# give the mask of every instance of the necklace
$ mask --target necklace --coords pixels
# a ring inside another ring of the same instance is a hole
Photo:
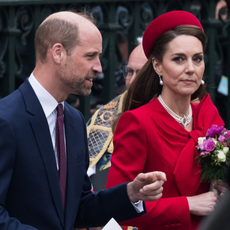
[[[189,115],[187,116],[183,115],[185,116],[182,117],[172,111],[165,103],[161,97],[161,95],[159,95],[158,98],[159,101],[169,114],[178,122],[185,128],[191,121],[192,119],[192,110],[191,105],[190,103],[189,110]]]

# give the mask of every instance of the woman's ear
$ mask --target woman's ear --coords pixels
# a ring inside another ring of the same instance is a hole
[[[155,71],[158,75],[162,76],[162,66],[160,62],[154,57],[152,59],[152,64]]]

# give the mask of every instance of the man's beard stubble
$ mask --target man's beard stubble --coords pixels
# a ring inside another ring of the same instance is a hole
[[[84,96],[88,96],[91,92],[91,86],[87,86],[85,82],[87,78],[94,78],[96,77],[94,76],[98,74],[92,74],[89,73],[91,70],[88,72],[86,76],[82,77],[78,76],[78,72],[77,69],[72,61],[68,60],[65,64],[60,70],[60,78],[63,83],[64,84],[71,89],[72,89],[70,93],[70,94],[74,94]]]

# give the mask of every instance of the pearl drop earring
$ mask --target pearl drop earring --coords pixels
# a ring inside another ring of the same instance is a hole
[[[159,81],[160,85],[163,85],[163,81],[161,76],[159,74]]]
[[[204,83],[204,80],[201,80],[201,84],[204,85],[205,81]]]

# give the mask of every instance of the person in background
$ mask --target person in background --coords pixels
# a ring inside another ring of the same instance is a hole
[[[201,182],[201,168],[198,161],[198,152],[196,148],[198,144],[198,137],[203,137],[212,124],[225,125],[206,91],[203,76],[205,68],[204,59],[204,52],[207,40],[201,24],[193,14],[185,11],[171,11],[161,15],[152,21],[145,31],[143,37],[143,48],[148,60],[136,77],[128,90],[123,107],[123,112],[118,122],[113,138],[114,149],[111,160],[111,166],[108,176],[106,188],[109,188],[132,179],[141,172],[145,173],[154,170],[161,170],[167,173],[167,181],[164,185],[164,194],[159,200],[145,203],[148,211],[145,216],[119,223],[123,225],[129,225],[136,226],[140,230],[155,229],[153,230],[171,229],[196,230],[202,218],[212,212],[218,200],[218,195],[209,190],[209,184]],[[196,104],[192,101],[196,99]]]
[[[217,34],[220,46],[219,47],[220,51],[218,51],[222,53],[222,59],[218,61],[216,65],[215,66],[215,84],[216,88],[215,95],[215,104],[218,110],[221,117],[225,123],[226,126],[228,126],[228,116],[227,112],[228,104],[228,54],[228,42],[229,44],[228,38],[226,34],[226,26],[228,22],[228,7],[227,2],[223,0],[219,0],[216,4],[215,20],[219,20],[219,23],[223,24],[217,28]],[[215,55],[219,56],[219,53]]]
[[[117,115],[121,113],[123,100],[126,93],[126,91],[96,111],[88,123],[87,130],[87,135],[89,147],[90,161],[90,167],[88,170],[88,175],[90,176],[94,191],[100,191],[101,189],[105,189],[107,177],[110,166],[110,160],[113,149],[112,138],[113,140],[112,124]],[[126,88],[128,89],[130,85],[133,81],[140,70],[147,60],[143,50],[142,44],[140,44],[131,52],[129,59],[128,65],[123,68],[123,72],[126,82]],[[138,38],[139,44],[142,38]]]
[[[225,230],[229,230],[230,228],[229,208],[230,204],[230,188],[229,190],[230,182],[230,168],[229,166],[227,177],[226,175],[227,188],[224,189],[220,187],[220,188],[224,194],[225,195],[221,196],[220,200],[216,206],[213,212],[206,218],[204,218],[199,227],[198,230],[218,230],[216,229]],[[219,181],[216,183],[220,183]]]
[[[13,93],[0,100],[0,202],[0,230],[33,230],[37,229],[48,230],[69,230],[77,227],[104,226],[112,217],[118,221],[140,216],[145,213],[145,204],[140,200],[155,200],[161,197],[163,188],[162,184],[166,180],[164,172],[153,172],[138,175],[135,180],[95,194],[91,190],[91,182],[87,175],[88,162],[89,156],[85,121],[82,114],[64,101],[71,94],[75,94],[85,96],[90,94],[93,80],[102,69],[99,57],[102,51],[102,37],[100,32],[87,14],[64,11],[49,15],[37,29],[35,36],[36,66],[29,78]]]

